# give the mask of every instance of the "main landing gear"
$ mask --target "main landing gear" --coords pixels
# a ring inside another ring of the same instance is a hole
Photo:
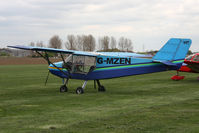
[[[83,94],[84,92],[84,88],[86,87],[87,81],[87,79],[82,86],[83,87],[78,87],[76,90],[76,94]]]
[[[96,82],[97,81],[98,87],[98,91],[101,92],[105,92],[106,91],[105,87],[101,85],[99,80],[95,80],[94,81],[94,85],[96,89],[95,81]],[[76,89],[76,93],[79,94],[83,94],[84,92],[84,88],[86,87],[87,81],[85,81],[83,85],[81,86],[83,87],[79,87]]]
[[[98,89],[99,92],[105,92],[106,91],[105,87],[101,85],[99,80],[95,80],[94,79],[94,84],[96,89],[96,81],[97,81]],[[86,88],[87,80],[83,83],[82,87],[78,87],[76,90],[76,94],[83,94],[84,92],[85,86]],[[68,91],[67,84],[69,79],[66,79],[64,82],[64,86],[63,84],[60,88],[60,91],[61,93],[66,92]]]
[[[106,91],[105,87],[101,85],[99,80],[96,80],[98,85],[98,91],[101,92],[105,92]]]

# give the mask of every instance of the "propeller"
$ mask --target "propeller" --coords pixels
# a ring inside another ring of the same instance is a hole
[[[50,71],[49,70],[46,78],[45,85],[46,86],[49,76]]]

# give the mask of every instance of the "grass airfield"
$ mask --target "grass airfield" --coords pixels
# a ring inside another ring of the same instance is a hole
[[[84,133],[105,133],[109,132],[114,133],[145,132],[149,133],[150,132],[157,133],[161,132],[178,133],[199,133],[199,81],[195,80],[199,74],[181,73],[187,77],[181,81],[173,81],[169,78],[176,73],[173,71],[157,73],[119,78],[115,79],[103,80],[101,82],[106,88],[107,92],[97,92],[93,85],[93,81],[89,81],[84,94],[80,95],[75,94],[75,89],[83,84],[83,81],[75,80],[69,80],[69,92],[65,93],[60,93],[59,88],[62,83],[61,79],[54,76],[50,75],[47,86],[44,86],[45,79],[47,75],[47,65],[10,65],[6,66],[0,66],[0,133],[71,133],[75,133],[79,132]]]

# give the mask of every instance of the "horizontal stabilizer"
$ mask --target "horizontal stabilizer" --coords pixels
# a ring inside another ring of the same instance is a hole
[[[168,66],[178,66],[176,64],[169,61],[161,61],[155,60],[152,62],[158,62]]]

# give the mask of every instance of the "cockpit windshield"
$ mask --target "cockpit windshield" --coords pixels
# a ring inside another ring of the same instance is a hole
[[[85,74],[89,72],[94,70],[96,66],[96,57],[88,56],[72,55],[71,55],[65,60],[65,64],[64,62],[63,67],[64,67],[72,73],[78,73]]]
[[[65,60],[65,62],[72,62],[72,55],[69,55]]]

